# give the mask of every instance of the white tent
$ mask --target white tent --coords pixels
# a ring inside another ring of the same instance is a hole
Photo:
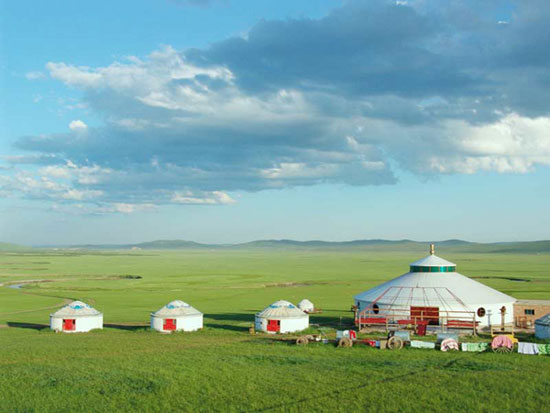
[[[195,331],[203,327],[203,313],[186,303],[180,300],[175,300],[155,312],[151,313],[151,328],[155,330],[163,332],[182,331]]]
[[[546,315],[540,318],[535,321],[535,337],[539,339],[550,339],[550,314],[546,314]]]
[[[433,254],[433,245],[429,256],[410,264],[409,272],[355,296],[355,303],[358,308],[358,317],[364,317],[366,322],[375,321],[381,319],[406,323],[407,320],[418,319],[428,320],[430,324],[445,325],[449,327],[466,326],[473,323],[474,316],[480,327],[501,324],[501,308],[505,308],[505,323],[513,323],[514,298],[456,272],[456,265]]]
[[[313,312],[314,310],[314,305],[311,301],[307,299],[302,299],[298,304],[298,308],[303,311],[307,313]]]
[[[74,301],[50,315],[50,328],[57,332],[61,331],[70,333],[75,332],[86,332],[95,329],[103,329],[103,314],[82,301]]]
[[[309,327],[309,315],[304,312],[288,301],[283,300],[279,300],[266,308],[262,311],[256,314],[255,321],[255,329],[261,331],[272,333],[286,333],[304,330]]]

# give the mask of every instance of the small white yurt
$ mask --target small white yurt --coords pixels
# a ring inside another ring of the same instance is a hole
[[[161,332],[184,331],[195,331],[203,328],[203,313],[198,310],[187,303],[180,300],[175,300],[155,312],[151,313],[151,328]]]
[[[450,327],[471,326],[474,319],[479,327],[498,326],[503,322],[510,325],[514,320],[514,304],[516,299],[457,272],[456,265],[435,255],[433,243],[430,247],[430,255],[410,264],[409,272],[361,293],[354,297],[358,311],[356,320],[368,324],[395,322],[406,324],[415,319],[429,320],[429,324]]]
[[[550,339],[550,314],[546,314],[546,315],[540,318],[535,321],[535,337],[539,339]]]
[[[313,303],[310,300],[306,299],[302,299],[298,304],[298,308],[303,311],[307,313],[313,312],[315,308]]]
[[[255,329],[261,331],[272,333],[286,333],[300,331],[309,327],[309,315],[288,301],[283,300],[279,300],[266,308],[262,311],[256,314],[255,321]]]
[[[55,312],[50,315],[50,328],[57,332],[65,332],[69,333],[78,332],[86,332],[95,329],[103,329],[103,314],[87,304],[81,301],[74,301]]]

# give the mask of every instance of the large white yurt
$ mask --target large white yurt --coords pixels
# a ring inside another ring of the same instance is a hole
[[[383,324],[387,322],[406,324],[418,319],[427,320],[430,325],[437,325],[446,327],[467,328],[473,327],[474,320],[479,327],[500,326],[503,321],[507,324],[513,323],[515,298],[507,295],[456,272],[456,264],[434,255],[434,245],[430,245],[430,255],[410,264],[410,271],[405,274],[359,294],[354,297],[357,308],[356,322],[367,324]]]
[[[60,331],[69,333],[78,332],[86,332],[95,329],[103,329],[103,314],[87,304],[81,301],[74,301],[58,310],[50,315],[50,328],[58,333]]]
[[[185,302],[179,300],[175,300],[155,312],[151,313],[151,328],[161,332],[184,331],[195,331],[201,329],[203,326],[203,313]]]
[[[546,315],[536,320],[535,321],[535,337],[539,339],[550,339],[550,314],[546,314]]]
[[[302,299],[298,304],[298,308],[303,311],[307,313],[313,312],[315,309],[314,305],[311,301],[307,299]]]
[[[309,327],[309,315],[304,312],[288,301],[283,300],[279,300],[269,306],[262,311],[256,314],[255,321],[255,329],[261,331],[272,333],[289,333],[303,330]]]

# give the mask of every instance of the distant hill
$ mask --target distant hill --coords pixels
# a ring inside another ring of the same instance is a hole
[[[158,240],[156,241],[146,242],[135,244],[130,245],[130,247],[145,249],[194,249],[211,248],[224,247],[216,244],[215,245],[203,244],[191,241],[179,240]]]
[[[550,253],[550,241],[532,241],[530,242],[514,242],[504,243],[482,244],[477,244],[482,251],[480,252],[503,253]]]
[[[283,250],[322,250],[326,249],[339,250],[361,250],[365,249],[377,251],[394,251],[421,252],[427,251],[427,245],[432,242],[436,244],[436,252],[438,247],[444,247],[447,252],[488,253],[550,253],[550,241],[509,242],[493,243],[477,243],[456,239],[436,241],[390,240],[377,239],[344,241],[338,242],[317,240],[301,241],[283,239],[279,240],[260,240],[237,244],[206,244],[183,240],[161,240],[132,244],[115,244],[61,246],[61,248],[100,250],[126,250],[130,249],[153,250],[179,250],[216,249],[233,250],[260,249]],[[16,246],[20,248],[26,247]]]
[[[19,252],[29,250],[32,248],[30,247],[24,246],[16,244],[10,243],[0,242],[0,252]]]
[[[377,239],[369,240],[357,240],[336,242],[316,240],[306,241],[284,240],[261,240],[245,243],[232,245],[231,248],[277,248],[281,249],[298,248],[312,249],[323,248],[350,248],[396,246],[404,247],[418,245],[426,245],[426,243],[419,243],[408,240],[400,240],[394,241]]]

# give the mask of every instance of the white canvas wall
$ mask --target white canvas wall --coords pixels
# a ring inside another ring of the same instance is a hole
[[[486,310],[486,314],[483,318],[476,315],[476,319],[479,323],[479,327],[484,327],[497,326],[501,324],[501,317],[500,310],[502,306],[505,306],[507,310],[505,316],[505,323],[510,324],[514,322],[514,316],[513,312],[514,306],[514,301],[509,301],[493,304],[469,304],[468,310],[476,312],[478,308],[482,307]],[[447,317],[443,310],[456,311],[464,311],[464,307],[460,306],[453,307],[452,305],[445,308],[440,307],[440,319]],[[369,306],[373,303],[356,300],[355,304],[358,306],[358,310],[361,311]],[[380,303],[377,303],[382,315],[385,309],[391,308],[391,306]],[[438,307],[438,302],[428,303],[425,305]],[[460,313],[456,313],[455,318],[459,318],[458,316]],[[468,316],[466,314],[462,313],[462,317]],[[398,309],[406,309],[406,306]],[[454,318],[453,317],[451,312],[450,318]]]
[[[196,315],[192,315],[181,317],[166,317],[164,318],[151,316],[151,328],[157,331],[166,332],[163,328],[165,318],[170,319],[176,319],[176,331],[195,331],[203,328],[203,314],[198,314]]]
[[[280,333],[287,333],[300,331],[305,329],[309,327],[309,316],[306,315],[305,317],[293,318],[283,319],[285,318],[277,318],[280,322]],[[267,330],[268,319],[260,317],[255,317],[255,330],[262,331],[270,333],[275,333]]]
[[[54,317],[50,317],[50,328],[55,331],[60,332],[60,331],[68,333],[79,332],[86,332],[95,329],[103,329],[103,315],[98,315],[96,316],[90,316],[82,317],[72,316],[74,317],[67,316],[66,319],[75,319],[75,330],[69,331],[63,329],[63,318]]]
[[[288,319],[281,320],[280,332],[285,333],[301,331],[309,327],[309,316],[304,317]]]
[[[267,319],[259,317],[256,317],[255,320],[255,330],[267,332]]]

